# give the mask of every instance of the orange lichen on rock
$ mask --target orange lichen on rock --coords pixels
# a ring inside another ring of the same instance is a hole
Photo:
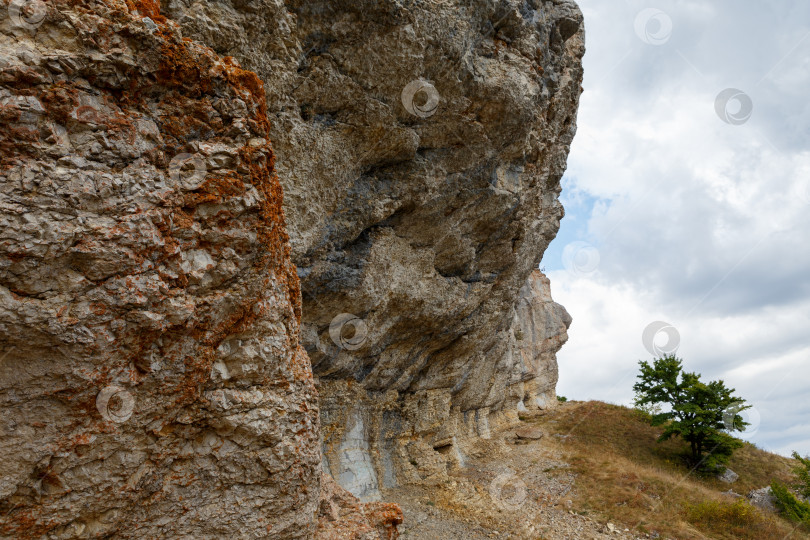
[[[398,505],[390,503],[361,503],[354,496],[338,485],[330,475],[322,474],[319,520],[317,536],[320,540],[358,540],[376,536],[383,539],[394,539],[398,538],[397,526],[403,522],[404,517],[401,509]]]
[[[135,12],[144,17],[148,17],[157,23],[165,23],[166,21],[165,17],[160,12],[160,0],[126,0],[127,5],[131,11]]]
[[[24,394],[0,394],[9,422],[27,428],[15,430],[0,443],[12,466],[0,485],[0,535],[21,538],[92,535],[126,537],[232,536],[234,532],[283,538],[306,538],[315,532],[320,479],[317,396],[308,358],[300,343],[300,291],[297,274],[290,260],[280,184],[275,172],[263,85],[257,76],[200,44],[181,37],[176,25],[161,16],[158,1],[55,0],[43,25],[29,36],[31,54],[58,57],[74,70],[38,59],[34,70],[20,64],[0,68],[0,87],[14,98],[1,110],[3,162],[0,199],[11,211],[0,253],[0,291],[11,291],[1,344],[9,353],[0,366],[0,383],[26,389]],[[199,182],[172,167],[177,154],[196,155],[202,165]],[[50,33],[75,31],[61,41],[66,50],[56,51]],[[142,21],[143,16],[160,25],[157,29]]]

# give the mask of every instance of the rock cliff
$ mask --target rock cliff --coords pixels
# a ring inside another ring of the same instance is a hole
[[[486,0],[467,2],[273,0],[237,1],[10,0],[0,22],[0,150],[0,221],[0,391],[3,464],[0,473],[0,534],[10,537],[368,537],[387,536],[402,517],[395,505],[360,505],[326,476],[365,500],[378,500],[387,488],[412,482],[430,484],[463,463],[467,441],[489,435],[490,425],[513,421],[520,411],[553,405],[557,352],[571,318],[551,299],[546,278],[534,270],[560,224],[559,184],[575,125],[584,43],[581,13],[571,1]]]
[[[558,229],[563,210],[558,200],[565,159],[574,133],[584,48],[582,17],[575,3],[566,1],[405,2],[390,0],[352,1],[259,1],[247,7],[234,0],[215,2],[171,0],[167,10],[187,34],[240,61],[264,80],[294,262],[301,278],[303,297],[302,337],[320,384],[327,467],[341,484],[365,498],[378,498],[380,485],[397,483],[396,470],[410,479],[432,474],[406,470],[421,458],[445,466],[429,454],[455,436],[487,436],[489,423],[521,407],[537,407],[536,376],[553,392],[557,366],[540,367],[530,344],[515,339],[516,316],[538,285],[526,281]],[[526,339],[548,344],[553,337],[530,332]],[[565,328],[538,326],[564,337]],[[553,360],[555,349],[547,345],[544,361]],[[385,439],[388,449],[368,446]],[[420,444],[420,449],[404,450],[403,445]]]

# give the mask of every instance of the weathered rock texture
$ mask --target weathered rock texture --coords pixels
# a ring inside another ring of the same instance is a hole
[[[162,17],[155,2],[49,1],[41,18],[3,5],[0,23],[0,150],[0,351],[0,535],[4,538],[259,538],[306,538],[315,535],[321,503],[317,397],[309,361],[300,341],[300,284],[290,258],[262,81],[237,63],[181,36],[178,26]],[[397,521],[398,508],[374,507],[381,528]]]
[[[327,478],[321,489],[322,470],[363,499],[378,499],[387,486],[444,481],[448,468],[463,466],[466,441],[489,435],[490,424],[514,421],[519,408],[544,406],[553,397],[554,357],[570,320],[551,300],[543,277],[531,275],[564,215],[558,196],[581,88],[582,16],[570,0],[403,1],[399,0],[218,0],[49,0],[42,17],[13,0],[0,18],[0,127],[2,228],[0,232],[0,430],[0,534],[10,537],[279,537],[389,537],[402,517],[396,505],[361,505]],[[320,431],[316,383],[321,393]]]
[[[341,380],[320,378],[324,465],[342,486],[365,501],[383,498],[384,489],[409,484],[444,484],[448,479],[447,472],[464,465],[465,455],[476,452],[475,447],[479,437],[489,438],[490,432],[515,423],[520,415],[553,407],[556,403],[557,366],[555,354],[566,340],[571,318],[562,306],[551,299],[548,279],[538,270],[534,270],[521,290],[510,328],[510,343],[503,363],[511,367],[510,391],[523,399],[507,407],[464,411],[453,400],[451,393],[440,388],[410,394],[393,390],[382,392],[370,391],[351,379]]]
[[[166,8],[187,34],[210,45],[219,53],[232,55],[266,81],[272,140],[276,149],[294,260],[303,284],[303,338],[321,387],[325,450],[329,469],[340,483],[362,497],[378,498],[380,486],[409,478],[386,473],[424,458],[444,470],[442,452],[455,456],[445,443],[457,436],[487,436],[489,424],[513,417],[518,404],[532,408],[552,395],[556,372],[553,356],[566,334],[542,335],[549,325],[542,309],[531,322],[522,322],[538,284],[527,280],[559,226],[563,212],[558,197],[566,157],[574,132],[584,46],[582,16],[573,1],[499,0],[428,2],[389,0],[260,0],[256,2],[170,0]],[[425,448],[418,459],[399,448],[405,442]],[[420,80],[424,90],[409,100],[411,82]],[[526,324],[524,341],[516,340],[515,331]],[[409,477],[413,480],[431,475],[424,471]],[[382,440],[393,448],[383,453]]]
[[[552,300],[549,279],[539,270],[534,270],[520,291],[511,328],[512,337],[509,362],[514,368],[513,380],[520,379],[518,390],[524,399],[517,405],[519,410],[535,408],[543,409],[552,407],[557,403],[556,386],[558,375],[556,355],[567,339],[567,330],[572,320],[565,308]]]

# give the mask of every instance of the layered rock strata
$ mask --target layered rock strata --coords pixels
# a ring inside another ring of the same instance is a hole
[[[523,396],[517,407],[519,412],[532,409],[546,409],[557,404],[556,386],[558,378],[556,354],[567,340],[567,330],[573,320],[563,306],[553,301],[549,279],[539,270],[534,270],[520,291],[511,328],[512,346],[509,352],[511,356],[510,364],[514,366],[515,377],[520,377],[522,386],[518,386],[518,393]]]
[[[82,1],[13,2],[3,7],[0,23],[0,208],[0,454],[0,538],[310,538],[315,534],[322,500],[317,395],[307,354],[300,343],[300,284],[290,257],[262,80],[236,62],[182,36],[177,24],[161,16],[157,2]],[[359,507],[361,518],[377,517],[382,530],[402,518],[397,507],[375,507],[376,515]],[[341,521],[327,517],[325,522],[333,530]]]
[[[467,442],[518,416],[518,412],[554,403],[555,354],[571,320],[550,298],[546,278],[532,273],[560,224],[559,182],[575,127],[584,40],[581,13],[567,0],[398,1],[257,0],[253,2],[169,0],[8,0],[0,19],[0,221],[0,398],[3,459],[0,472],[0,534],[10,538],[169,537],[373,538],[393,536],[402,513],[394,505],[361,505],[330,478],[363,499],[374,500],[395,484],[442,482],[448,470],[464,464]]]
[[[320,379],[324,467],[347,489],[363,500],[371,501],[384,498],[385,490],[408,484],[442,485],[449,480],[447,473],[465,465],[465,457],[476,452],[476,443],[479,438],[489,438],[491,433],[516,423],[522,415],[556,406],[557,367],[555,354],[567,339],[567,331],[571,318],[563,307],[551,300],[549,280],[538,270],[534,270],[522,288],[510,328],[511,337],[506,360],[512,368],[510,388],[515,396],[523,396],[519,402],[497,409],[478,409],[466,411],[454,402],[452,393],[445,389],[422,390],[411,393],[392,390],[381,392],[369,391],[353,380]]]
[[[169,0],[168,10],[188,34],[237,59],[265,79],[271,128],[285,200],[293,259],[301,279],[304,302],[302,336],[321,388],[325,446],[329,469],[340,483],[362,497],[376,498],[384,479],[370,473],[369,460],[383,459],[372,446],[382,437],[408,438],[428,425],[442,437],[487,436],[489,424],[515,417],[517,408],[548,401],[556,374],[552,346],[526,329],[526,341],[516,342],[515,333],[526,296],[520,289],[535,287],[529,277],[558,228],[563,211],[558,199],[565,160],[574,133],[584,48],[582,17],[574,2],[562,0],[499,0],[428,2],[389,0],[262,0],[258,2]],[[392,409],[412,412],[407,422],[390,413],[369,413]],[[358,475],[337,462],[357,462]],[[432,450],[435,441],[415,442]],[[536,347],[548,347],[536,358]],[[395,466],[407,469],[408,459]]]

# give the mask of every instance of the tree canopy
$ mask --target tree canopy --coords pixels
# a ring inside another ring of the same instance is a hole
[[[638,380],[633,388],[636,393],[635,406],[643,408],[663,404],[667,406],[650,415],[650,421],[653,426],[663,426],[664,430],[659,438],[659,442],[678,436],[690,444],[690,457],[693,465],[705,471],[716,471],[726,462],[734,450],[742,446],[742,442],[728,434],[735,431],[744,431],[747,424],[739,413],[751,407],[740,398],[734,395],[735,389],[726,387],[722,380],[705,383],[699,379],[701,374],[683,371],[682,360],[673,355],[666,355],[651,362],[641,361]]]

